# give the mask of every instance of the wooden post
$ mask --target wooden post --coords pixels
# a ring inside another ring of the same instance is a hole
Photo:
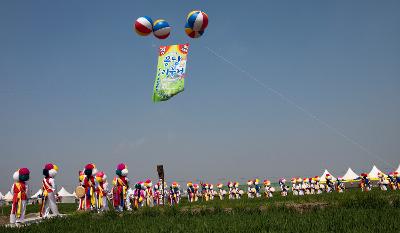
[[[164,172],[163,165],[157,165],[157,171],[159,178],[159,179],[161,183],[162,191],[161,189],[162,201],[162,205],[165,205],[165,191],[164,182],[165,184],[164,176]]]

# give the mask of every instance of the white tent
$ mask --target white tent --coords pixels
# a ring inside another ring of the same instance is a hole
[[[76,198],[77,198],[75,190],[72,195]]]
[[[379,180],[378,173],[382,173],[380,169],[378,169],[374,164],[373,167],[368,175],[368,177],[372,180]]]
[[[72,194],[67,191],[63,186],[60,190],[59,192],[58,190],[58,195],[60,198],[61,203],[74,203],[75,201],[75,194]]]
[[[336,179],[326,168],[323,174],[322,174],[320,178],[320,182],[325,183],[326,181],[326,175],[329,174],[330,174],[330,175],[332,178],[332,180],[336,180]]]
[[[42,193],[42,191],[40,188],[35,194],[30,197],[31,199],[35,199],[39,197],[39,195],[43,194]]]
[[[4,196],[4,200],[9,202],[13,200],[13,196],[10,191]]]
[[[69,193],[63,186],[58,193],[59,196],[64,197],[74,197],[74,194]]]
[[[0,192],[0,200],[3,200],[4,198],[3,194]]]
[[[396,171],[394,171],[400,173],[400,163]]]
[[[355,180],[355,179],[359,178],[359,174],[358,176],[351,168],[348,168],[347,172],[345,174],[342,178],[344,181],[348,181],[350,182]]]

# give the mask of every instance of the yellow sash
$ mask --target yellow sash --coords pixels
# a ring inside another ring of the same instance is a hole
[[[15,184],[17,188],[19,191],[17,196],[18,202],[17,214],[15,215],[19,218],[21,216],[22,202],[22,193],[21,184],[19,183],[17,183]]]
[[[103,205],[103,198],[102,200],[103,194],[103,189],[100,184],[98,188],[99,188],[98,204],[98,208],[101,208]]]
[[[123,187],[123,196],[125,200],[126,197],[127,189],[127,185],[119,178],[117,178],[117,182]]]

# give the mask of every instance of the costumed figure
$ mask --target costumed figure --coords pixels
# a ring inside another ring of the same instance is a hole
[[[215,192],[213,188],[213,184],[209,184],[209,191],[210,195],[209,193],[210,199],[210,200],[214,200],[214,198]]]
[[[197,184],[193,184],[194,192],[195,194],[194,199],[195,197],[194,201],[197,202],[200,194],[199,191],[199,185]]]
[[[117,165],[116,171],[116,175],[117,175],[113,180],[113,191],[112,189],[113,197],[113,203],[115,210],[120,212],[124,210],[125,208],[129,209],[132,207],[126,203],[128,198],[127,197],[127,192],[129,188],[129,179],[127,178],[128,172],[128,168],[126,164],[122,163],[121,163]]]
[[[42,217],[49,217],[50,215],[50,210],[53,215],[58,215],[59,213],[56,202],[56,188],[55,181],[54,177],[55,177],[58,171],[58,167],[54,164],[49,163],[44,166],[43,172],[44,178],[42,181],[42,201],[40,215]]]
[[[288,188],[290,187],[286,186],[286,179],[284,178],[280,178],[279,180],[279,184],[281,191],[281,196],[287,196],[288,190]]]
[[[303,183],[303,179],[299,177],[298,179],[297,177],[297,185],[298,195],[304,195],[304,191],[303,187],[304,189]]]
[[[260,181],[259,179],[255,179],[254,182],[254,187],[256,192],[255,196],[257,197],[261,197],[261,190]]]
[[[195,190],[193,186],[193,183],[192,182],[188,182],[187,185],[187,191],[188,199],[189,203],[195,202],[195,197],[196,195]]]
[[[345,191],[345,186],[344,181],[342,177],[338,177],[337,180],[336,188],[337,192],[342,193]]]
[[[154,205],[160,205],[160,200],[161,194],[159,188],[159,186],[160,182],[158,182],[154,185],[153,190],[153,195]]]
[[[179,184],[177,182],[173,182],[171,186],[170,187],[169,197],[170,205],[172,206],[174,205],[178,205],[180,201],[180,195]]]
[[[316,194],[322,194],[322,193],[324,189],[325,188],[323,184],[320,183],[320,178],[319,176],[315,176],[314,178],[315,182],[314,188],[315,187]]]
[[[389,185],[389,181],[383,173],[379,172],[378,175],[379,180],[378,183],[379,186],[382,191],[387,191]]]
[[[311,194],[311,188],[310,179],[308,178],[304,178],[303,181],[304,187],[305,185],[304,190],[305,194],[307,195]]]
[[[25,168],[19,168],[13,175],[14,182],[12,186],[10,191],[13,196],[11,210],[10,219],[10,223],[13,224],[17,223],[21,223],[24,221],[25,215],[26,206],[28,197],[27,196],[28,190],[28,186],[26,182],[29,180],[30,173],[29,169]]]
[[[97,171],[95,164],[91,163],[85,166],[84,171],[85,176],[82,182],[81,181],[81,185],[85,190],[84,200],[85,202],[85,209],[86,211],[93,210],[96,208],[96,201],[97,203],[95,190],[97,189],[97,185],[98,185],[95,178]]]
[[[135,187],[133,196],[134,202],[133,200],[133,205],[134,209],[138,209],[140,207],[144,206],[146,196],[144,184],[143,182],[139,182],[135,184]]]
[[[144,184],[145,188],[146,204],[146,206],[151,207],[155,206],[154,205],[153,191],[152,187],[152,183],[150,179],[147,179]]]
[[[229,189],[229,199],[235,199],[236,195],[236,189],[234,187],[234,183],[232,182],[228,182],[227,185]]]
[[[309,177],[310,183],[310,194],[316,194],[316,182],[314,177],[310,178]]]
[[[85,208],[85,200],[84,195],[81,197],[77,197],[79,200],[78,211],[83,211]],[[83,171],[79,171],[79,176],[78,180],[79,182],[79,186],[82,187],[81,185],[85,177],[84,171],[82,170]]]
[[[264,187],[265,191],[264,191],[266,199],[267,198],[272,198],[273,196],[273,192],[274,194],[275,190],[271,185],[271,184],[270,180],[266,179],[263,183],[264,183]]]
[[[235,192],[236,198],[236,199],[240,199],[243,194],[244,194],[242,190],[239,189],[239,182],[235,182],[234,185]]]
[[[325,179],[326,177],[326,192],[329,193],[333,191],[334,190],[335,190],[334,184],[332,178],[333,177],[329,174],[326,174]]]
[[[396,183],[397,189],[400,189],[400,174],[398,172],[394,172],[394,176],[396,180]]]
[[[209,185],[206,183],[202,183],[202,192],[203,200],[208,201],[210,197],[209,189]]]
[[[96,191],[97,197],[97,209],[100,211],[106,211],[109,209],[108,206],[108,201],[107,196],[109,191],[108,188],[107,176],[106,175],[104,172],[101,171],[96,174],[96,180],[98,184]]]
[[[255,188],[253,186],[253,180],[248,180],[247,184],[248,186],[247,192],[248,198],[254,198],[255,196]]]
[[[364,173],[362,173],[360,177],[361,177],[361,180],[360,185],[361,189],[363,192],[367,192],[371,190],[371,185],[369,177],[368,179],[368,174]]]
[[[291,179],[292,187],[292,191],[293,195],[298,195],[297,184],[296,185],[297,181],[297,178],[293,178]]]
[[[224,184],[221,183],[217,184],[218,191],[218,195],[221,201],[222,200],[223,200],[226,194],[226,190],[223,189],[223,185]]]
[[[392,172],[388,174],[388,176],[389,186],[391,190],[396,190],[397,188],[396,184],[396,180],[394,176],[394,172]]]

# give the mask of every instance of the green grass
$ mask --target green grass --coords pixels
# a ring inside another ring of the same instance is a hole
[[[12,229],[0,228],[0,232],[77,232],[81,231],[100,232],[214,232],[218,231],[225,232],[399,232],[398,216],[400,216],[400,192],[381,192],[377,190],[366,194],[355,190],[342,194],[335,193],[329,194],[304,196],[300,197],[296,196],[281,197],[277,196],[271,199],[252,199],[230,200],[206,202],[201,202],[194,204],[187,203],[185,199],[180,207],[168,207],[144,208],[134,212],[119,214],[112,211],[104,214],[84,213],[74,213],[76,205],[63,205],[59,208],[65,212],[74,212],[71,217],[53,219],[18,229]]]
[[[66,204],[58,204],[58,206],[60,213],[65,214],[67,214],[75,212],[77,208],[77,205],[75,204],[68,204],[64,203]],[[37,204],[33,205],[28,205],[26,210],[26,214],[33,213],[38,213],[40,208],[41,207]],[[8,206],[4,206],[0,207],[1,210],[0,215],[1,216],[9,216],[11,210],[11,206],[10,205]]]

